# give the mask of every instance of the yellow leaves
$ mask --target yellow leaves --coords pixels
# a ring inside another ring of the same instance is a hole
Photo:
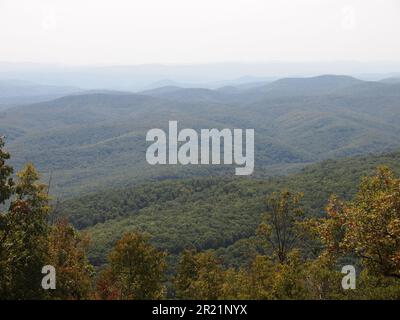
[[[6,160],[10,159],[10,154],[4,150],[3,151],[4,141],[2,136],[0,136],[0,204],[4,204],[6,200],[8,200],[11,195],[13,191],[13,187],[14,183],[12,178],[13,168],[10,166],[6,164]]]
[[[394,218],[393,220],[388,223],[387,229],[388,233],[387,237],[395,239],[400,240],[400,218]]]
[[[177,289],[177,293],[178,297],[186,299],[218,299],[223,294],[223,290],[227,295],[227,286],[223,289],[224,275],[219,259],[211,252],[203,252],[197,253],[192,250],[186,250],[182,253],[178,268],[178,273],[174,281]]]
[[[263,223],[260,223],[259,227],[258,227],[256,232],[258,236],[263,237],[269,237],[271,235],[272,231],[272,227],[268,224],[265,222],[261,222]]]
[[[366,267],[373,271],[389,276],[400,272],[400,262],[398,258],[398,253],[400,249],[400,180],[395,178],[392,172],[387,168],[381,167],[374,176],[363,179],[358,193],[353,201],[348,203],[339,202],[336,198],[332,198],[327,207],[328,218],[321,221],[319,229],[321,238],[326,246],[326,252],[329,254],[334,252],[343,254],[348,253],[358,255]]]
[[[261,224],[257,230],[257,234],[265,247],[272,250],[273,255],[282,263],[286,260],[287,253],[293,249],[299,242],[300,234],[299,228],[304,215],[300,205],[300,201],[303,195],[300,193],[292,193],[287,190],[284,190],[278,193],[273,193],[267,200],[267,212],[262,218]]]
[[[86,299],[91,297],[92,276],[94,271],[87,258],[86,253],[88,241],[86,237],[81,237],[75,229],[65,220],[61,220],[51,226],[51,230],[49,238],[49,264],[53,265],[57,271],[57,288],[50,293],[52,298],[67,299]]]
[[[333,195],[330,199],[326,208],[327,214],[327,218],[325,218],[318,220],[316,228],[318,234],[321,240],[325,246],[325,250],[322,255],[332,258],[339,254],[345,252],[349,249],[348,240],[346,236],[345,230],[346,226],[351,228],[351,221],[348,221],[348,210],[345,204],[334,196]]]
[[[21,171],[17,173],[18,178],[22,181],[28,183],[33,183],[37,181],[40,178],[39,175],[34,167],[32,163],[27,163]]]
[[[113,282],[108,284],[114,288],[111,292],[118,292],[120,299],[159,299],[163,297],[165,290],[162,282],[166,266],[165,259],[165,253],[157,250],[149,242],[149,236],[134,231],[124,235],[116,244],[109,256],[109,260],[110,264],[107,277],[103,278],[103,281],[108,280]]]

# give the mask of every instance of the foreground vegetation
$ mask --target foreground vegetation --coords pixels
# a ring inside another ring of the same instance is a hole
[[[124,234],[115,244],[108,254],[107,263],[100,268],[93,267],[86,256],[89,242],[86,234],[77,231],[62,218],[50,223],[49,217],[54,216],[49,201],[47,186],[39,182],[39,175],[30,163],[17,176],[16,182],[12,178],[13,168],[8,165],[9,154],[3,149],[3,141],[0,139],[0,201],[2,205],[0,217],[0,299],[157,299],[165,297],[187,299],[400,299],[400,179],[386,167],[379,168],[375,174],[362,180],[352,200],[345,201],[332,196],[327,204],[325,217],[313,217],[307,214],[301,204],[302,194],[285,190],[270,193],[265,204],[265,212],[258,225],[256,233],[243,245],[251,257],[248,263],[239,267],[227,267],[213,250],[199,251],[195,248],[186,248],[180,255],[176,270],[167,274],[168,252],[153,246],[148,235],[136,230]],[[357,270],[357,290],[344,290],[341,285],[343,275],[339,272],[344,264],[353,264]],[[53,265],[57,272],[57,286],[55,290],[43,290],[40,285],[43,275],[40,271],[44,265]]]

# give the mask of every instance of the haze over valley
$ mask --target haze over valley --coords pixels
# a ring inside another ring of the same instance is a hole
[[[51,93],[65,96],[47,101],[11,107],[0,113],[0,127],[7,138],[8,148],[13,154],[13,162],[19,169],[26,161],[32,161],[47,178],[52,173],[52,194],[68,196],[120,185],[134,184],[145,181],[212,175],[231,175],[234,169],[227,166],[152,166],[146,163],[145,151],[149,144],[145,140],[146,132],[152,128],[167,128],[169,120],[177,120],[180,128],[255,128],[255,176],[280,175],[297,170],[307,164],[327,159],[358,155],[393,151],[400,146],[399,134],[400,112],[398,103],[400,95],[400,81],[364,81],[348,76],[323,75],[309,78],[283,78],[278,80],[225,86],[215,89],[166,86],[134,93],[105,90],[86,91],[72,88],[38,86],[37,92],[46,96]]]

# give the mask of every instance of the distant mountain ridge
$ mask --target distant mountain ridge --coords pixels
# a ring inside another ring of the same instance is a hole
[[[72,86],[87,89],[105,88],[114,90],[133,91],[140,91],[166,85],[179,85],[186,84],[191,87],[195,86],[214,88],[229,85],[238,85],[227,79],[232,79],[244,82],[272,81],[280,77],[303,77],[324,74],[346,74],[353,75],[359,78],[371,80],[377,80],[399,75],[395,72],[400,69],[400,63],[343,61],[322,62],[301,62],[268,61],[255,63],[243,62],[231,62],[169,65],[157,64],[102,66],[82,66],[38,64],[32,63],[14,63],[0,62],[0,73],[3,78],[18,79],[61,86]],[[161,80],[164,84],[156,85]]]
[[[387,78],[380,80],[380,82],[385,83],[391,84],[395,84],[400,83],[400,77],[390,77],[388,78]]]
[[[38,84],[26,81],[14,80],[0,80],[0,105],[10,106],[14,105],[34,103],[48,100],[52,100],[57,98],[63,96],[83,91],[80,88],[71,86],[54,86]]]
[[[199,176],[210,176],[232,175],[232,168],[224,166],[150,166],[145,159],[145,152],[148,145],[145,140],[147,131],[153,128],[167,129],[169,120],[178,120],[178,128],[191,128],[198,130],[205,128],[254,128],[256,133],[255,150],[256,159],[255,176],[277,175],[297,170],[306,164],[327,159],[380,152],[388,152],[400,147],[400,103],[399,85],[363,81],[349,77],[333,75],[300,79],[284,79],[254,87],[230,91],[195,88],[164,87],[139,93],[119,92],[86,92],[65,96],[56,100],[16,107],[0,113],[0,123],[1,133],[7,136],[8,147],[14,156],[13,161],[17,168],[30,160],[45,174],[53,173],[53,193],[63,193],[67,196],[97,190],[106,184],[111,187],[135,181],[139,183],[150,180],[175,179]]]

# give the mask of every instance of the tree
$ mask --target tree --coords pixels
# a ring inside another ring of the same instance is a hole
[[[249,268],[244,273],[244,270],[241,271],[242,275],[242,283],[241,294],[247,299],[258,299],[256,300],[272,299],[273,297],[272,291],[274,280],[275,264],[270,257],[263,255],[257,255],[252,262]]]
[[[120,288],[118,288],[116,284],[118,280],[116,275],[109,266],[101,271],[97,276],[96,280],[96,284],[95,299],[100,300],[115,300],[122,299],[121,296]]]
[[[175,284],[177,297],[183,299],[198,299],[202,300],[213,299],[218,299],[221,294],[224,281],[224,275],[220,261],[215,255],[215,254],[209,251],[197,253],[193,250],[185,250],[181,255],[180,261],[177,270],[177,275],[174,282]]]
[[[0,205],[5,203],[5,201],[9,199],[12,193],[14,183],[12,178],[13,168],[10,166],[6,164],[6,161],[10,159],[10,154],[3,149],[4,145],[4,142],[3,137],[0,136]]]
[[[46,297],[46,292],[42,289],[40,285],[42,277],[41,271],[43,266],[47,264],[48,258],[48,229],[47,218],[49,210],[47,191],[46,186],[38,182],[39,176],[32,164],[27,164],[22,171],[17,174],[18,180],[15,187],[15,194],[11,201],[8,211],[2,217],[2,241],[1,245],[2,281],[2,291],[0,296],[10,299],[36,299]]]
[[[326,247],[325,255],[354,255],[360,259],[364,267],[374,274],[389,277],[400,278],[400,179],[395,178],[392,172],[387,167],[381,167],[374,176],[365,178],[362,182],[356,196],[352,202],[344,203],[332,198],[328,206],[328,218],[321,220],[319,227],[321,238]]]
[[[288,191],[283,191],[279,193],[273,193],[272,196],[267,199],[267,212],[263,217],[261,223],[258,228],[257,233],[259,237],[267,246],[271,250],[273,255],[280,263],[284,263],[286,260],[289,252],[295,248],[300,238],[300,234],[298,231],[298,224],[303,218],[303,213],[299,206],[299,203],[303,195],[299,193],[292,193]]]
[[[92,289],[92,278],[94,271],[88,260],[86,253],[89,243],[89,238],[81,235],[65,220],[61,220],[52,225],[49,237],[49,264],[55,267],[57,274],[57,285],[55,290],[51,290],[50,294],[52,299],[87,299],[91,297]]]
[[[8,153],[3,149],[4,145],[3,137],[0,136],[0,209],[10,197],[12,193],[13,189],[13,181],[11,176],[13,172],[13,168],[5,163],[10,157],[9,153]],[[0,298],[6,290],[7,277],[6,268],[7,254],[6,250],[5,241],[9,233],[6,212],[0,212]]]
[[[346,293],[341,286],[341,282],[343,275],[337,265],[325,256],[308,260],[302,267],[301,273],[303,278],[302,281],[304,286],[305,298],[314,300],[343,299]]]
[[[164,273],[166,265],[165,260],[166,254],[157,250],[149,242],[149,237],[136,231],[134,231],[124,235],[116,244],[109,255],[109,265],[102,273],[97,284],[97,296],[108,299],[113,298],[142,300],[163,298],[165,294],[165,288],[163,284]]]

